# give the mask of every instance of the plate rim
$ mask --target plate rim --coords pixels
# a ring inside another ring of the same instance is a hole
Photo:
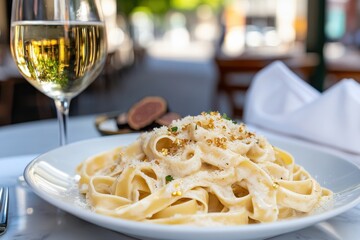
[[[264,223],[248,225],[226,226],[208,226],[174,225],[165,225],[140,222],[102,215],[87,209],[82,208],[74,204],[69,204],[47,194],[39,189],[30,178],[30,170],[36,163],[42,160],[42,157],[59,150],[68,146],[81,145],[88,142],[98,141],[103,139],[118,138],[124,139],[130,135],[134,137],[140,133],[128,133],[119,135],[96,137],[68,144],[68,145],[56,148],[39,155],[29,162],[23,172],[24,178],[34,193],[52,205],[61,209],[88,222],[90,222],[106,228],[114,230],[124,234],[135,235],[129,233],[129,230],[137,230],[141,229],[144,233],[136,236],[147,236],[145,232],[181,234],[193,234],[197,235],[208,234],[232,234],[255,233],[271,231],[279,231],[285,229],[289,231],[281,231],[281,233],[286,233],[305,228],[313,224],[324,221],[340,214],[354,207],[360,203],[360,194],[355,199],[344,205],[319,213],[298,218],[281,220],[269,223]],[[307,145],[306,143],[295,141],[295,144],[299,144],[303,147],[324,153],[335,157],[339,160],[344,161],[356,168],[360,172],[360,166],[345,158],[331,153],[314,145]],[[283,137],[272,136],[268,138],[277,138],[277,140],[284,141]],[[275,235],[258,235],[261,236],[270,237]],[[117,226],[120,228],[109,227],[109,225]],[[98,221],[102,221],[100,225]]]

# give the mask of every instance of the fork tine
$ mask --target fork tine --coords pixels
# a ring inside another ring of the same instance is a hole
[[[0,190],[0,235],[4,233],[7,227],[8,210],[9,202],[9,191],[8,187],[1,187]]]

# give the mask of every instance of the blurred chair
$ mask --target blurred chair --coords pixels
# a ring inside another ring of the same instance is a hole
[[[3,125],[10,124],[12,119],[13,96],[14,90],[14,82],[11,80],[0,80],[0,126]]]
[[[14,63],[12,59],[9,51],[8,46],[0,46],[0,125],[10,124],[12,120],[12,113],[13,107],[14,93],[15,85],[19,82],[23,80]]]
[[[347,78],[351,78],[357,81],[358,82],[360,82],[360,67],[352,68],[348,66],[344,66],[343,69],[341,66],[333,64],[329,65],[327,65],[327,73],[332,76],[333,76],[335,81],[337,82],[343,79]]]
[[[225,93],[229,101],[232,117],[237,118],[241,118],[243,114],[243,102],[239,103],[238,98],[239,94],[244,96],[250,85],[252,76],[272,62],[277,60],[282,61],[302,78],[306,81],[308,81],[310,76],[313,72],[318,64],[319,60],[317,54],[309,53],[296,53],[298,54],[278,53],[275,52],[271,53],[267,52],[265,53],[261,51],[254,53],[245,53],[237,57],[226,57],[218,50],[215,55],[214,59],[218,72],[216,91],[213,104],[213,109],[219,109],[219,98],[221,93]],[[235,74],[239,76],[239,78],[248,78],[248,81],[232,81],[231,76]]]
[[[360,83],[360,64],[359,66],[360,58],[360,54],[359,50],[353,49],[348,49],[340,56],[335,58],[331,58],[330,53],[325,54],[326,64],[327,75],[330,81],[330,85],[340,81],[345,78],[351,78],[355,80]]]
[[[14,104],[16,87],[22,84],[31,85],[26,83],[24,79],[18,70],[11,56],[10,50],[8,46],[0,46],[0,125],[12,124],[13,120],[12,118],[14,114]],[[35,95],[30,96],[30,99],[25,98],[28,96],[21,96],[23,105],[26,106],[30,105],[31,107],[35,106],[37,110],[38,116],[40,119],[53,117],[53,115],[48,97],[36,90]]]

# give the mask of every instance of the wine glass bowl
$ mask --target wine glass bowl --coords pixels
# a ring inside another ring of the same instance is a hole
[[[11,52],[18,69],[28,82],[45,94],[55,100],[60,126],[61,145],[66,144],[66,123],[71,99],[84,90],[100,73],[104,65],[107,53],[106,46],[105,25],[103,21],[100,3],[96,0],[29,0],[25,1],[19,0],[14,0],[12,8],[11,35]]]
[[[24,76],[31,84],[51,98],[72,98],[86,88],[95,78],[99,73],[103,64],[102,57],[104,50],[99,35],[103,35],[104,29],[102,25],[93,23],[90,25],[78,23],[72,23],[67,27],[59,22],[44,23],[29,22],[31,23],[15,22],[12,26],[14,34],[12,40],[12,46],[17,46],[13,51],[17,65]]]

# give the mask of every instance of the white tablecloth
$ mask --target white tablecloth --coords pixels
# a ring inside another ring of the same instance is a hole
[[[49,119],[51,120],[46,120],[23,123],[0,127],[0,157],[15,156],[19,155],[36,154],[43,153],[59,146],[59,127],[56,119]],[[70,117],[68,127],[68,135],[69,143],[100,136],[95,127],[95,116],[83,116],[79,117]]]
[[[1,240],[6,239],[16,239],[20,240],[31,239],[47,239],[51,240],[62,239],[115,239],[129,240],[134,239],[124,235],[110,231],[83,221],[50,205],[37,196],[28,188],[23,186],[17,182],[17,176],[21,175],[26,164],[35,156],[57,147],[59,143],[58,128],[56,120],[46,120],[14,125],[0,128],[0,183],[10,186],[10,206],[9,227],[5,235],[1,236]],[[360,204],[358,206],[340,215],[329,220],[298,231],[271,238],[273,240],[295,240],[299,239],[310,240],[326,239],[329,240],[337,240],[341,239],[345,240],[360,239]],[[72,142],[100,136],[95,127],[94,123],[95,117],[93,116],[70,118],[69,131],[69,142]],[[354,160],[360,162],[360,157],[337,152],[327,148],[335,154],[345,156]]]

